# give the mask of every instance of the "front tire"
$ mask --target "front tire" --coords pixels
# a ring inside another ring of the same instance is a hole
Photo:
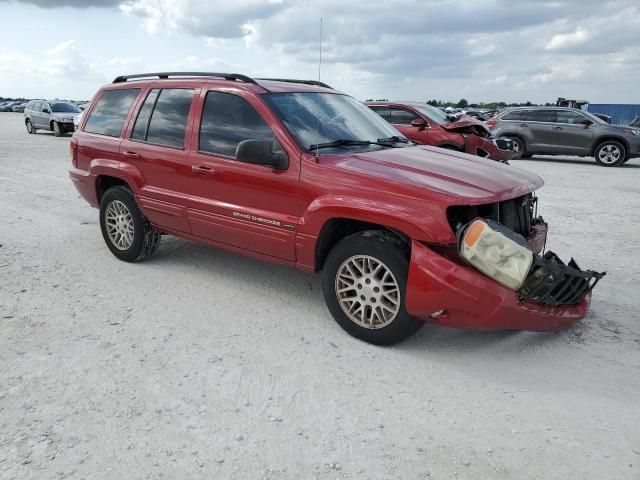
[[[112,253],[121,260],[129,262],[136,262],[146,259],[155,253],[161,240],[161,233],[152,227],[139,208],[131,190],[124,186],[117,186],[109,189],[104,195],[100,204],[100,224],[103,237],[105,242]]]
[[[36,133],[36,129],[34,128],[32,123],[30,120],[26,120],[26,123],[25,121],[27,132],[30,134],[34,134]]]
[[[341,240],[329,253],[322,272],[322,281],[325,300],[332,315],[338,324],[352,336],[376,345],[392,345],[410,337],[425,324],[410,316],[405,308],[405,296],[410,254],[405,244],[396,236],[385,231],[369,230],[354,234]]]
[[[52,126],[53,126],[54,137],[60,137],[62,134],[62,130],[58,122],[53,122]]]
[[[525,145],[522,139],[518,137],[512,136],[505,136],[504,138],[514,141],[514,150],[515,156],[514,154],[513,160],[517,160],[523,158],[528,158],[527,155]]]
[[[595,149],[595,158],[597,163],[602,166],[609,167],[615,167],[624,163],[626,158],[626,148],[619,142],[610,140],[602,143]]]

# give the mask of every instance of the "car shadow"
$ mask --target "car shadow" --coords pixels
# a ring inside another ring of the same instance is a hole
[[[282,299],[283,293],[290,295],[292,301],[304,302],[309,312],[315,312],[327,321],[334,322],[326,306],[323,296],[320,275],[303,272],[287,265],[274,264],[224,250],[220,248],[211,247],[175,237],[168,236],[163,238],[161,245],[157,253],[145,263],[165,269],[168,264],[178,265],[189,270],[210,272],[229,283],[243,286],[248,290],[259,289],[265,295]],[[539,333],[508,330],[498,331],[481,331],[452,328],[426,323],[424,327],[414,336],[396,345],[395,349],[410,352],[414,351],[447,352],[457,353],[487,349],[495,350],[496,345],[502,346],[501,350],[519,352],[536,348],[557,337],[555,333]]]
[[[603,168],[597,164],[593,158],[589,157],[575,157],[569,158],[558,156],[545,156],[533,155],[530,159],[516,160],[512,160],[512,165],[517,165],[519,161],[529,161],[553,163],[572,164]],[[619,167],[613,167],[616,168],[640,168],[640,163],[631,163],[638,159],[633,158]]]

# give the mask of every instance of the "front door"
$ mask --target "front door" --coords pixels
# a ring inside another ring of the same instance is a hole
[[[130,135],[121,142],[120,151],[124,170],[128,164],[141,173],[144,180],[138,196],[140,206],[145,214],[154,225],[182,232],[190,232],[186,213],[187,199],[187,182],[191,170],[188,161],[188,154],[185,148],[185,139],[190,109],[195,91],[191,89],[179,88],[153,88],[147,93],[146,98],[140,109]]]
[[[188,216],[193,234],[220,243],[280,259],[295,261],[295,237],[299,215],[298,189],[299,169],[299,159],[289,155],[289,165],[287,170],[278,170],[262,165],[244,163],[236,160],[236,148],[241,141],[251,139],[272,141],[272,150],[281,149],[281,143],[267,123],[276,121],[274,115],[255,99],[241,92],[237,93],[211,91],[203,92],[196,115],[202,121],[194,130],[194,150],[189,158],[192,170],[189,182],[189,189],[191,201]]]

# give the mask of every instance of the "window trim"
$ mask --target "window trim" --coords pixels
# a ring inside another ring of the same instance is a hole
[[[200,154],[212,157],[216,157],[235,162],[244,165],[253,165],[248,163],[239,161],[235,156],[230,156],[225,154],[205,151],[200,149],[200,141],[202,126],[202,119],[203,119],[206,106],[207,96],[211,93],[216,93],[230,95],[239,98],[249,105],[263,121],[272,134],[274,139],[280,146],[284,152],[288,154],[274,131],[269,124],[256,108],[247,99],[240,95],[228,91],[214,90],[209,89],[204,91],[204,97],[202,101],[202,106],[196,132],[195,133],[197,137],[197,145],[195,151]],[[257,167],[265,167],[256,163]],[[282,170],[286,172],[289,168]]]
[[[189,121],[190,114],[194,104],[194,101],[198,92],[196,88],[178,87],[168,87],[162,88],[153,86],[148,90],[147,94],[142,101],[128,136],[126,139],[132,142],[153,146],[168,148],[178,151],[186,151],[186,146],[190,126]],[[187,114],[185,126],[185,135],[182,147],[147,141],[149,126],[159,98],[163,90],[191,90],[193,93],[189,110]],[[145,104],[146,100],[152,91],[157,89],[159,90],[150,113],[145,130],[145,140],[136,139],[132,138],[138,118]]]

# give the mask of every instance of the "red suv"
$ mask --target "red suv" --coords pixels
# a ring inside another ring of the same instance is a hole
[[[493,329],[555,330],[580,320],[588,309],[591,289],[601,275],[562,264],[556,257],[538,255],[545,241],[546,225],[535,213],[536,201],[532,191],[544,184],[538,176],[483,159],[413,144],[360,102],[319,82],[251,78],[237,74],[179,72],[123,76],[99,90],[71,141],[72,164],[70,176],[79,192],[93,206],[100,209],[100,224],[106,245],[117,258],[134,263],[153,254],[166,233],[314,272],[320,272],[327,306],[338,323],[352,335],[376,344],[393,344],[414,333],[426,320],[451,326]]]
[[[410,140],[419,144],[436,146],[442,148],[459,151],[503,162],[514,159],[517,155],[513,141],[505,138],[492,138],[491,133],[479,120],[467,115],[463,115],[454,120],[441,110],[425,103],[413,102],[365,102],[366,105],[385,119]]]

